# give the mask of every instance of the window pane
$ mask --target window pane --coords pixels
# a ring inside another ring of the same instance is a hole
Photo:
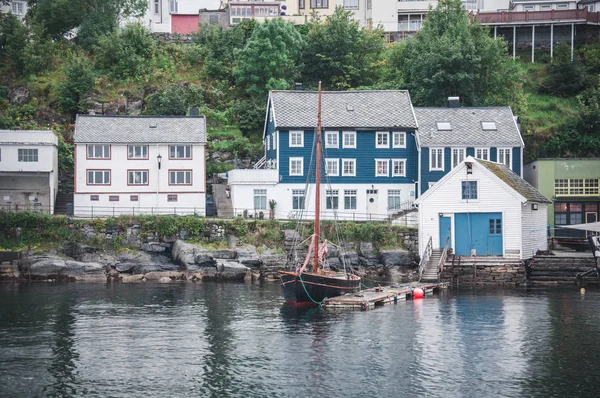
[[[502,232],[501,219],[496,219],[496,234],[501,234]]]

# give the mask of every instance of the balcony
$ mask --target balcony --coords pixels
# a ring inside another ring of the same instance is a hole
[[[600,22],[600,17],[598,12],[590,12],[586,9],[572,9],[570,10],[529,11],[520,11],[482,12],[475,14],[469,13],[471,20],[475,19],[484,25],[517,24],[525,23],[526,24],[533,24],[545,22],[583,22],[597,24]]]
[[[279,172],[275,169],[235,169],[228,172],[228,181],[229,185],[236,184],[277,184],[279,181]]]
[[[422,29],[422,26],[423,22],[419,20],[420,21],[400,22],[398,24],[398,31],[401,32],[415,32]]]

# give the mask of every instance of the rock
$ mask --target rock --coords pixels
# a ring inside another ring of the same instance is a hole
[[[369,242],[360,242],[359,247],[359,251],[364,257],[364,255],[372,253],[374,250],[374,248],[373,243]]]
[[[188,269],[191,265],[193,267],[196,263],[195,256],[196,258],[196,246],[182,241],[178,240],[173,243],[171,250],[171,256],[174,262]]]
[[[172,282],[172,279],[168,277],[162,277],[156,282],[163,283],[167,283]]]
[[[249,272],[249,268],[237,262],[221,261],[223,262],[217,262],[218,279],[226,281],[243,281]]]
[[[29,101],[30,97],[30,93],[29,89],[23,86],[20,86],[15,88],[11,91],[9,96],[9,100],[12,105],[17,105],[19,106],[24,104]]]
[[[163,270],[161,266],[156,264],[137,264],[139,265],[134,265],[129,271],[133,274],[146,274],[152,272],[162,271]]]
[[[121,276],[121,282],[124,283],[129,283],[142,282],[145,280],[144,275],[139,274],[137,275],[125,275]]]
[[[98,252],[98,248],[80,243],[76,242],[71,242],[63,245],[63,250],[64,254],[77,260],[79,256],[86,254],[94,254]]]
[[[22,266],[20,270],[22,275],[33,280],[46,280],[83,281],[106,281],[106,265],[99,263],[85,263],[59,257],[49,256],[42,256],[40,257],[34,257],[30,259],[31,263],[29,266]]]
[[[262,261],[259,257],[256,252],[256,247],[250,245],[246,245],[236,250],[238,262],[246,266],[253,268],[257,268],[262,265]]]
[[[163,271],[159,272],[150,272],[145,274],[144,277],[145,277],[147,281],[160,281],[160,279],[164,278],[168,278],[170,282],[170,280],[185,280],[186,278],[186,274],[181,272],[169,271]]]
[[[195,264],[192,265],[192,268],[205,267],[213,267],[217,264],[213,257],[211,257],[207,252],[205,253],[201,253],[196,255],[194,260]],[[190,269],[189,266],[188,269]]]
[[[238,256],[237,255],[236,251],[232,250],[216,250],[212,252],[212,257],[215,259],[227,259],[229,260],[234,259]]]
[[[235,249],[238,245],[240,241],[241,240],[237,237],[233,235],[229,235],[228,238],[228,247],[231,249]]]
[[[404,266],[408,266],[412,265],[412,259],[410,254],[407,250],[399,249],[392,250],[380,250],[380,262],[385,266],[395,266],[399,265]]]

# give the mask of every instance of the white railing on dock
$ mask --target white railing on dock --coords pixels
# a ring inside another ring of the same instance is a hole
[[[419,280],[420,282],[425,268],[426,267],[431,256],[433,251],[432,237],[430,237],[428,241],[427,245],[422,256],[419,265]]]
[[[446,261],[449,249],[450,241],[450,236],[448,236],[446,240],[444,248],[439,261],[438,264],[437,271],[438,269],[438,282],[442,276],[444,265]]]

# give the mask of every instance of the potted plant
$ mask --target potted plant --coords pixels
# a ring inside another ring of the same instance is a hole
[[[269,217],[270,219],[274,219],[275,217],[275,211],[277,202],[275,200],[271,199],[269,202],[269,210],[270,208]]]

